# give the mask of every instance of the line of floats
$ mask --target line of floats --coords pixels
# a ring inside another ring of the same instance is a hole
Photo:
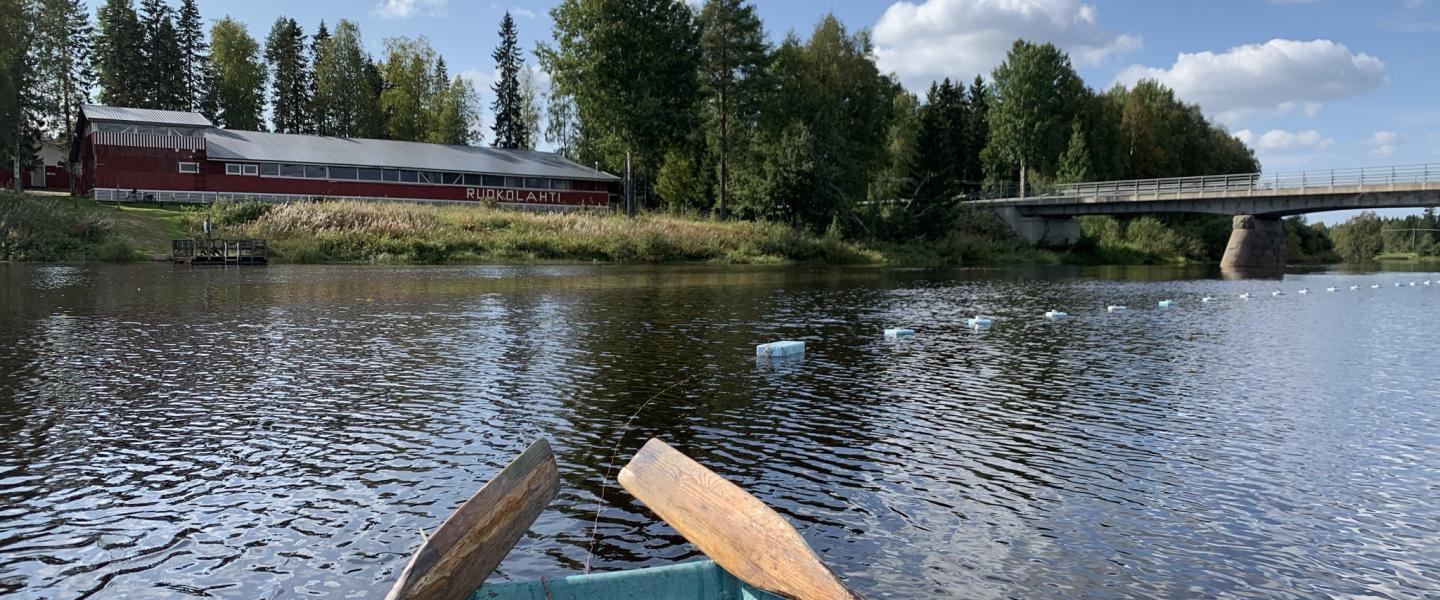
[[[756,346],[756,357],[774,358],[801,355],[806,351],[804,341],[787,340],[760,344]],[[991,327],[994,322],[993,318],[978,315],[972,318],[965,319],[966,325],[974,329],[985,329]],[[895,340],[914,336],[915,332],[908,328],[886,328],[883,333],[886,339]],[[1433,288],[1438,282],[1431,280],[1400,282],[1393,283],[1396,288],[1428,286]],[[1042,314],[1045,319],[1054,321],[1070,318],[1070,313],[1057,310],[1050,310]],[[1122,313],[1131,310],[1127,305],[1108,305],[1105,310],[1109,313]],[[1157,302],[1156,308],[1165,309],[1176,306],[1176,300],[1165,299]],[[1206,296],[1201,298],[1202,303],[1211,303],[1219,301],[1218,297]],[[1248,301],[1253,298],[1252,293],[1247,292],[1238,295],[1239,300]],[[1343,288],[1333,286],[1325,288],[1326,293],[1340,293]],[[1270,294],[1275,297],[1285,296],[1287,292],[1276,290]],[[1311,294],[1310,288],[1301,288],[1297,293],[1303,295]],[[1360,285],[1352,285],[1347,288],[1353,292],[1361,289]],[[1382,285],[1377,283],[1368,286],[1372,289],[1381,289]]]

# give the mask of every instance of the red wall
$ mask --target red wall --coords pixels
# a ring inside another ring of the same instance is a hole
[[[574,206],[604,206],[608,204],[609,192],[607,183],[577,181],[575,190],[526,190],[455,186],[225,175],[225,161],[208,160],[204,151],[160,149],[95,145],[87,138],[81,152],[86,169],[81,182],[81,193],[87,193],[94,188],[220,192],[322,196],[343,196],[404,199],[465,200]],[[200,174],[179,174],[179,162],[200,162]]]

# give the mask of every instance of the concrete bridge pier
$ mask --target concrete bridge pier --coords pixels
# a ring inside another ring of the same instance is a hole
[[[994,209],[998,217],[1030,244],[1048,246],[1068,246],[1079,242],[1081,238],[1081,229],[1078,220],[1072,217],[1023,216],[1016,207],[1002,206]]]
[[[1221,268],[1256,269],[1282,269],[1286,264],[1288,243],[1281,218],[1262,215],[1238,215],[1233,218],[1233,230],[1221,262]]]

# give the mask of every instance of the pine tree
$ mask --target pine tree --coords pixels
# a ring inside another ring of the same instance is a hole
[[[501,43],[491,55],[496,63],[497,78],[492,87],[495,97],[492,104],[494,147],[512,149],[523,147],[529,138],[522,115],[522,100],[519,76],[524,60],[518,45],[516,24],[508,10],[502,19],[500,31]]]
[[[93,33],[88,10],[81,0],[42,0],[38,3],[39,13],[36,30],[36,58],[42,107],[45,113],[45,134],[47,138],[60,141],[68,150],[71,134],[80,105],[88,102],[95,77],[91,67],[91,45]]]
[[[293,19],[281,17],[275,23],[267,39],[265,56],[272,73],[271,86],[273,130],[280,133],[303,133],[310,129],[308,125],[310,105],[309,92],[311,85],[306,56],[305,36],[299,24]]]
[[[731,125],[736,117],[736,109],[754,101],[757,96],[755,82],[765,67],[768,49],[761,23],[753,5],[744,5],[741,0],[707,0],[700,13],[699,22],[702,33],[700,40],[702,81],[710,98],[711,119],[716,125],[713,137],[716,141],[719,162],[718,211],[721,220],[727,217],[730,153],[732,142]]]
[[[39,17],[33,10],[34,5],[26,0],[0,0],[0,159],[7,163],[12,173],[14,190],[18,192],[23,189],[22,169],[33,162],[39,122],[33,54],[34,26]]]
[[[215,79],[211,88],[217,124],[227,128],[246,130],[264,130],[265,91],[267,72],[260,58],[260,45],[249,35],[242,23],[227,17],[216,21],[211,30],[212,53],[211,58]]]
[[[206,84],[209,79],[208,56],[208,45],[205,39],[201,17],[194,0],[182,0],[176,27],[182,62],[181,94],[185,102],[185,110],[198,112],[207,93]]]
[[[563,93],[552,78],[546,106],[546,124],[544,133],[545,140],[553,146],[556,152],[572,160],[579,160],[581,140],[580,127],[573,97]]]
[[[141,0],[142,12],[140,22],[144,32],[144,41],[141,49],[144,65],[144,78],[136,83],[147,90],[147,101],[144,107],[168,110],[184,110],[188,103],[184,95],[184,58],[174,20],[174,10],[163,0]]]
[[[318,89],[318,74],[322,51],[331,37],[323,19],[311,39],[309,54],[309,62],[311,66],[308,93],[309,103],[306,133],[317,134],[328,133],[331,129],[326,120],[329,108],[324,104],[325,99],[319,96]]]
[[[147,94],[143,84],[147,77],[144,60],[139,51],[144,42],[144,31],[130,0],[108,0],[97,12],[98,32],[95,47],[95,62],[98,72],[98,80],[101,88],[100,99],[105,105],[139,107],[147,104]]]

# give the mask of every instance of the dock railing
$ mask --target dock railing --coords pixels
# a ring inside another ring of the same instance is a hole
[[[1222,175],[1057,184],[1032,188],[1027,186],[1025,200],[1045,201],[1050,199],[1101,198],[1120,201],[1145,197],[1149,198],[1180,197],[1199,194],[1240,195],[1281,191],[1288,192],[1323,191],[1364,186],[1374,191],[1374,186],[1388,187],[1422,185],[1440,185],[1440,163],[1399,166]],[[981,196],[986,200],[1021,200],[1017,184],[1008,183],[988,188]]]
[[[179,263],[196,264],[264,264],[268,262],[268,245],[265,239],[245,239],[237,240],[215,239],[178,239],[172,241],[172,260]]]

